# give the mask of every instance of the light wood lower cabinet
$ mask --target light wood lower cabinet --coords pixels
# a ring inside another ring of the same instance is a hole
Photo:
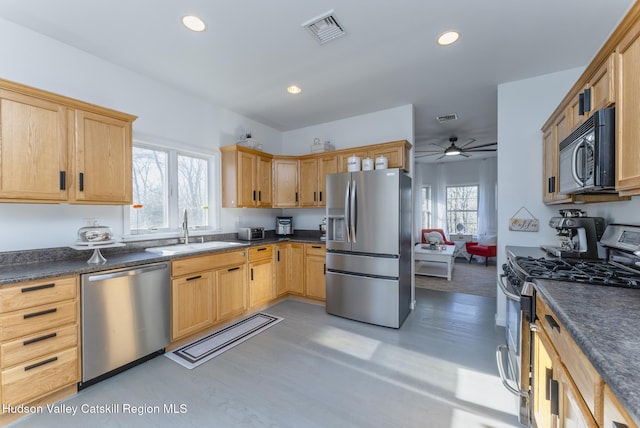
[[[603,427],[610,428],[638,428],[638,426],[619,401],[608,386],[609,385],[605,385],[604,390],[604,423]]]
[[[171,297],[172,305],[172,316],[171,323],[173,340],[183,337],[212,325],[215,321],[214,289],[213,272],[202,272],[190,276],[178,278],[172,281]]]
[[[77,278],[73,276],[47,279],[27,282],[0,288],[0,402],[4,405],[17,405],[29,403],[76,384],[80,380],[79,345],[79,295]],[[0,407],[0,414],[5,412]]]
[[[243,264],[217,270],[215,274],[217,318],[219,320],[227,319],[242,313],[247,309],[246,288],[246,264]]]
[[[174,341],[210,327],[218,322],[240,314],[246,310],[246,294],[247,282],[246,275],[247,251],[234,251],[223,253],[216,253],[173,260],[172,265],[171,311],[171,339]]]
[[[275,298],[274,282],[273,257],[273,248],[271,244],[252,248],[249,251],[249,307],[253,307],[265,303]]]
[[[305,296],[321,300],[326,300],[326,246],[319,244],[305,244]]]
[[[288,242],[277,244],[274,249],[275,274],[276,288],[276,296],[281,296],[290,293],[300,295],[304,295],[304,265],[305,261],[304,254],[304,243]]]

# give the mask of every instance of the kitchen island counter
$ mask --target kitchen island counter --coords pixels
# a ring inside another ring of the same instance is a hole
[[[561,281],[535,280],[536,288],[545,301],[606,383],[633,417],[636,423],[640,424],[640,360],[640,338],[637,329],[640,324],[640,290],[583,284]]]

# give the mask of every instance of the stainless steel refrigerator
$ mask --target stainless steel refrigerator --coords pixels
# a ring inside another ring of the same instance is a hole
[[[327,203],[326,308],[327,313],[387,327],[399,328],[409,313],[411,302],[411,178],[400,169],[385,169],[327,175]]]

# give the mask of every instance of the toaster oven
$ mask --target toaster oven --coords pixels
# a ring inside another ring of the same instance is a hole
[[[264,228],[262,227],[240,227],[238,233],[238,240],[244,240],[248,241],[264,239],[265,235]]]

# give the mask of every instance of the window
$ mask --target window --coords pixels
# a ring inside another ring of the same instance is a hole
[[[132,234],[141,234],[175,230],[181,226],[184,211],[187,210],[190,228],[208,228],[212,222],[209,206],[210,194],[210,181],[212,160],[211,156],[186,153],[174,150],[136,144],[133,149],[133,204],[130,209],[130,230]]]
[[[463,232],[466,234],[476,235],[478,227],[478,185],[473,186],[448,186],[446,189],[447,226],[449,234],[458,233],[457,225],[460,224],[464,227]]]
[[[432,210],[431,191],[431,187],[422,187],[421,192],[421,198],[422,202],[421,211],[421,228],[432,228]]]

